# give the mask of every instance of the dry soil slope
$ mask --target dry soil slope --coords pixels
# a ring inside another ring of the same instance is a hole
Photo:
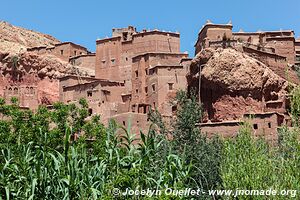
[[[60,42],[59,40],[49,35],[30,30],[12,25],[7,22],[3,21],[0,21],[0,51],[4,52],[15,53],[20,53],[26,51],[26,48],[30,47],[39,46],[51,46],[55,44]]]

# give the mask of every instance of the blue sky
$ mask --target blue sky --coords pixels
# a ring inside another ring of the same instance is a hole
[[[194,56],[194,44],[199,30],[208,18],[215,23],[226,23],[231,19],[236,32],[241,28],[245,31],[269,30],[290,29],[295,31],[296,36],[300,36],[300,0],[207,0],[203,1],[199,0],[187,0],[183,1],[171,0],[154,0],[148,1],[144,0],[116,0],[112,1],[90,0],[50,0],[46,1],[38,0],[7,0],[1,2],[0,20],[5,20],[12,24],[52,35],[62,41],[71,41],[85,46],[93,52],[95,49],[95,39],[112,35],[110,30],[114,27],[126,27],[130,25],[136,26],[138,30],[145,29],[158,29],[170,31],[179,31],[181,34],[181,50],[189,52],[190,56]]]

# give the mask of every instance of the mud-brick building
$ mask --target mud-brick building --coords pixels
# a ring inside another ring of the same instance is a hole
[[[85,54],[74,56],[69,59],[69,62],[73,65],[77,66],[81,68],[87,68],[87,69],[95,71],[95,57],[96,57],[95,53],[88,53],[90,54]]]
[[[88,110],[91,117],[94,114],[100,114],[103,122],[107,123],[110,118],[118,113],[122,113],[127,111],[129,106],[126,101],[123,101],[122,96],[125,90],[124,83],[117,82],[106,80],[97,79],[88,77],[80,77],[80,81],[77,76],[68,76],[60,79],[60,101],[67,103],[73,103],[77,105],[79,104],[79,100],[83,98],[87,100],[89,106]]]
[[[132,58],[140,54],[151,52],[159,52],[180,53],[180,37],[179,33],[175,33],[156,30],[137,32],[134,27],[129,26],[128,28],[113,29],[112,37],[110,38],[100,39],[96,41],[96,78],[98,78],[124,82],[128,92],[131,92],[132,82],[131,84],[132,74]]]
[[[235,33],[231,31],[233,27],[231,23],[225,24],[214,24],[208,21],[199,32],[197,41],[195,44],[195,51],[196,55],[189,68],[187,76],[188,85],[189,89],[194,89],[199,92],[198,97],[204,108],[204,117],[199,125],[204,133],[213,134],[218,132],[224,136],[234,136],[238,131],[240,123],[246,119],[251,123],[253,130],[257,136],[262,136],[270,140],[276,140],[277,136],[277,128],[282,125],[290,125],[290,118],[288,114],[289,104],[287,85],[299,84],[299,79],[295,70],[295,62],[298,44],[294,37],[294,32],[290,30],[249,32],[246,33],[242,31]]]
[[[45,54],[51,54],[56,56],[67,62],[69,62],[69,59],[72,57],[80,55],[84,55],[89,54],[89,51],[84,47],[80,45],[76,44],[72,42],[64,42],[56,44],[53,46],[41,46],[29,48],[28,47],[27,51],[35,53],[40,55]]]
[[[299,69],[300,67],[300,38],[298,38],[297,40],[296,38],[295,45],[295,51],[296,53],[295,64]]]
[[[163,116],[172,117],[172,106],[170,102],[175,95],[177,90],[185,90],[187,86],[186,76],[185,78],[187,68],[180,63],[183,58],[187,58],[188,54],[178,53],[146,53],[133,57],[132,72],[132,99],[131,106],[132,112],[144,113],[146,114],[150,108],[150,107],[154,108],[155,107],[161,112]]]
[[[7,103],[10,103],[12,97],[17,97],[18,101],[20,107],[34,110],[38,108],[39,105],[50,105],[55,102],[59,100],[59,81],[57,80],[46,78],[41,80],[36,76],[32,74],[27,74],[20,80],[15,80],[8,76],[0,76],[0,97],[4,98]]]

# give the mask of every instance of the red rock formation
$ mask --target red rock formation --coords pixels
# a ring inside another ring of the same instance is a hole
[[[191,71],[199,71],[198,65],[202,65],[201,76],[201,101],[203,104],[206,115],[204,121],[210,120],[213,121],[236,120],[242,118],[243,114],[248,113],[260,113],[266,111],[266,102],[273,101],[278,101],[283,102],[288,92],[288,81],[274,73],[271,69],[261,62],[243,53],[231,48],[225,49],[220,48],[216,50],[206,49],[198,54],[192,62]],[[194,82],[194,87],[197,87],[198,81]],[[195,75],[196,73],[191,73]]]

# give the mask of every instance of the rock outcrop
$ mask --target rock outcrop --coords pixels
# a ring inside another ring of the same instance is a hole
[[[88,76],[92,76],[95,72],[92,70],[71,65],[71,64],[52,54],[46,54],[40,55],[27,51],[28,48],[40,46],[50,47],[56,44],[60,43],[60,41],[49,35],[18,27],[2,21],[0,24],[0,97],[5,97],[9,101],[10,96],[5,94],[8,88],[17,88],[19,92],[18,92],[17,96],[20,100],[20,106],[35,108],[41,104],[47,104],[47,105],[59,100],[59,82],[58,78],[68,75]],[[23,100],[23,98],[27,98],[23,92],[27,87],[34,88],[35,92],[32,101],[28,100]]]
[[[192,62],[191,69],[196,68],[200,65],[202,66],[201,75],[202,84],[201,89],[201,95],[202,101],[206,115],[205,120],[217,121],[232,120],[240,119],[244,113],[260,113],[266,111],[265,102],[270,101],[284,101],[282,98],[288,94],[288,88],[294,85],[272,71],[270,68],[260,61],[234,49],[230,48],[225,49],[221,48],[214,50],[208,48],[199,53]]]
[[[221,88],[230,90],[231,91],[265,91],[286,89],[287,85],[287,81],[280,77],[276,74],[264,64],[261,62],[244,54],[233,49],[217,49],[207,62],[201,73],[204,79],[209,82],[216,85]]]

